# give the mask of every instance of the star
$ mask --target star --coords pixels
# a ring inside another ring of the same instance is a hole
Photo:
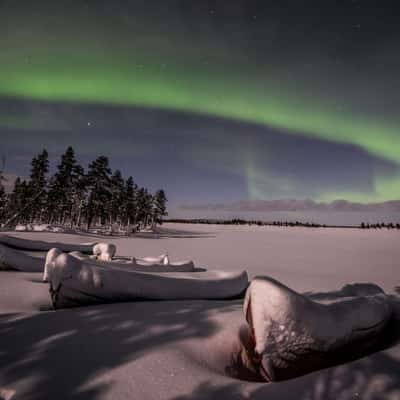
[[[89,121],[88,120],[87,124],[90,128],[91,125],[91,122]]]

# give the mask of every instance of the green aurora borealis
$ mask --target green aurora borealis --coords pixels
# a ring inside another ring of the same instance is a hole
[[[318,198],[328,200],[340,197],[360,201],[379,201],[400,198],[400,120],[394,103],[400,96],[395,90],[400,78],[393,73],[398,62],[398,54],[391,54],[392,44],[386,40],[384,50],[372,46],[368,51],[347,55],[347,49],[331,60],[332,50],[310,39],[300,43],[291,43],[285,49],[278,43],[270,46],[268,54],[257,55],[262,47],[259,43],[246,52],[246,41],[235,40],[236,34],[229,34],[221,39],[213,30],[187,35],[188,26],[162,23],[162,9],[156,17],[149,18],[150,11],[127,19],[119,19],[120,13],[92,12],[90,7],[79,8],[75,13],[67,10],[63,21],[63,8],[54,7],[44,14],[39,10],[33,18],[10,6],[8,12],[0,14],[0,96],[38,100],[130,106],[145,106],[203,114],[259,124],[280,129],[291,135],[298,135],[357,146],[372,155],[398,166],[398,174],[387,176],[375,171],[373,192],[367,193],[349,190],[323,191]],[[262,184],[256,183],[268,179],[268,171],[261,170],[254,165],[250,154],[240,167],[247,178],[250,198],[263,197]],[[0,110],[0,127],[32,129],[21,114],[14,119]],[[176,15],[170,10],[166,18],[176,22]],[[374,64],[373,50],[380,63]]]

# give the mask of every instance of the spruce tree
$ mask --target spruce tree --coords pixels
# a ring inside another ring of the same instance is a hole
[[[159,189],[156,193],[155,193],[153,205],[153,227],[157,224],[162,224],[162,217],[168,215],[166,208],[167,199],[164,190]]]
[[[4,167],[5,161],[3,161],[3,164],[0,170],[0,226],[4,221],[6,217],[6,212],[7,198],[3,182],[5,181],[4,172]]]
[[[73,171],[72,180],[71,214],[71,219],[70,223],[71,227],[74,225],[80,226],[81,222],[82,212],[84,207],[87,191],[87,183],[86,178],[83,167],[77,164],[76,164]]]
[[[124,185],[125,183],[120,170],[115,170],[110,179],[110,194],[109,211],[108,213],[110,226],[117,222],[121,223],[121,219],[123,214],[124,200]]]
[[[142,187],[137,191],[136,214],[136,223],[138,224],[138,228],[144,227],[144,228],[148,226],[151,222],[153,209],[153,196],[149,193],[147,189]]]
[[[49,168],[48,154],[46,150],[43,151],[31,160],[31,167],[30,180],[28,186],[28,190],[29,200],[31,203],[29,207],[30,217],[31,222],[37,220],[41,222],[44,209],[46,205],[46,187],[47,183],[46,176],[48,172]]]
[[[7,202],[7,198],[4,186],[1,181],[1,179],[0,180],[0,225],[3,223],[6,217],[6,210]]]
[[[48,219],[49,223],[56,222],[64,225],[68,220],[72,225],[78,204],[78,194],[82,190],[78,190],[79,182],[82,178],[83,173],[83,169],[76,161],[73,148],[72,147],[68,147],[65,153],[62,155],[60,164],[57,167],[57,171],[53,177],[48,195],[49,211]]]
[[[88,197],[86,207],[86,216],[87,228],[88,230],[96,218],[100,224],[105,224],[107,217],[107,205],[111,199],[110,180],[111,170],[109,166],[108,158],[104,156],[100,156],[88,166],[88,172],[86,176],[86,181],[88,193]]]
[[[134,181],[131,175],[125,182],[124,198],[123,207],[123,215],[124,223],[127,227],[129,232],[131,229],[131,225],[136,225],[136,218],[137,196],[137,186]]]
[[[8,197],[6,214],[7,212],[7,220],[5,223],[6,226],[13,225],[20,223],[26,223],[30,221],[30,214],[31,216],[30,208],[31,204],[30,199],[29,186],[26,181],[21,181],[19,176],[15,181],[13,190]]]
[[[139,225],[137,227],[139,230],[140,228],[145,226],[145,222],[147,213],[146,209],[147,207],[147,192],[145,188],[142,187],[138,189],[137,194],[136,210],[135,215],[135,223]]]
[[[20,176],[19,178],[18,176],[14,182],[14,186],[12,191],[9,196],[8,201],[8,205],[7,209],[8,213],[8,217],[11,217],[11,215],[16,213],[18,210],[22,210],[22,205],[23,207],[21,192],[22,192],[21,188],[22,184]]]

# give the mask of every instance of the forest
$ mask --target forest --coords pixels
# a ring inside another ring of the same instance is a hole
[[[164,190],[160,189],[153,194],[146,188],[137,185],[131,175],[126,180],[119,169],[111,170],[107,156],[100,156],[88,164],[86,171],[77,161],[72,147],[68,147],[62,156],[53,175],[49,174],[50,170],[49,155],[45,149],[34,157],[30,164],[30,174],[29,179],[16,178],[12,191],[7,193],[4,186],[5,179],[4,166],[0,172],[0,227],[10,229],[22,224],[47,224],[73,228],[86,229],[97,228],[122,231],[129,233],[148,228],[154,228],[157,224],[161,224],[164,216],[168,215],[166,207],[167,200]]]

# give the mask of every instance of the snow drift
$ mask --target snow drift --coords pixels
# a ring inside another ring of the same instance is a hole
[[[93,248],[97,243],[72,244],[68,243],[56,242],[48,242],[36,240],[30,240],[12,236],[1,234],[0,237],[0,243],[12,248],[24,250],[37,251],[48,251],[53,248],[58,248],[64,252],[78,251],[83,253],[92,254],[93,252]]]
[[[59,255],[53,262],[49,263],[49,274],[50,290],[54,308],[70,307],[80,305],[143,299],[166,300],[193,299],[228,299],[243,294],[248,284],[247,272],[231,272],[213,271],[190,273],[181,273],[157,274],[132,271],[126,271],[119,269],[110,269],[85,262],[66,253]]]
[[[357,296],[328,304],[318,303],[290,289],[274,279],[267,277],[257,277],[251,282],[245,296],[244,313],[249,326],[249,340],[247,344],[247,364],[266,381],[277,381],[292,378],[306,373],[361,357],[376,351],[394,311],[389,298],[377,285],[355,286],[348,285],[341,291]]]

